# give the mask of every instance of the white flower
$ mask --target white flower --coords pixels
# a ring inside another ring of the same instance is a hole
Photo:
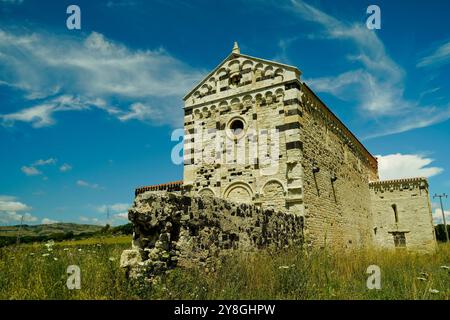
[[[449,266],[448,266],[442,265],[444,266],[440,266],[440,268],[447,270],[449,270],[450,268]]]
[[[423,277],[417,277],[417,280],[426,281],[427,281],[427,279]]]
[[[58,261],[58,258],[54,257],[54,259],[53,257],[54,261]]]
[[[280,266],[279,269],[288,269],[291,267],[287,266]]]
[[[68,251],[70,249],[68,248],[64,248],[63,251]]]
[[[435,289],[429,289],[429,292],[435,294],[439,293],[439,291]]]
[[[83,250],[80,248],[77,250],[80,252]]]
[[[49,253],[44,253],[46,254],[42,254],[42,257],[46,257],[50,255]]]

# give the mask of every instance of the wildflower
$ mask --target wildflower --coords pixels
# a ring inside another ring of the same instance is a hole
[[[83,250],[80,248],[77,250],[80,252]]]
[[[68,248],[64,248],[63,251],[68,251],[70,249]]]
[[[42,257],[46,257],[50,255],[49,253],[44,253],[46,254],[42,254]]]
[[[417,280],[426,281],[427,281],[427,279],[423,277],[417,277]]]
[[[33,256],[34,256],[35,252],[34,254],[33,252],[28,255]]]
[[[279,269],[288,269],[291,267],[287,266],[280,266]]]
[[[439,291],[435,289],[431,289],[430,287],[429,291],[430,293],[435,294],[439,293]]]
[[[450,270],[450,267],[445,265],[439,267],[446,270]]]
[[[54,257],[53,259],[54,261],[58,261],[58,258]]]
[[[54,245],[55,244],[53,240],[49,240],[45,245],[46,246],[48,251],[52,251],[52,248]]]

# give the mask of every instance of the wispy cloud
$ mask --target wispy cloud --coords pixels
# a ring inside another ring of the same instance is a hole
[[[41,32],[20,34],[0,29],[0,85],[6,85],[22,91],[24,96],[24,107],[15,112],[0,115],[0,119],[3,125],[13,125],[18,121],[29,123],[38,128],[56,124],[55,114],[60,112],[89,110],[94,108],[103,110],[123,121],[134,119],[159,123],[179,124],[182,118],[181,105],[181,97],[200,79],[204,72],[190,67],[172,56],[163,49],[147,50],[139,50],[131,49],[122,44],[106,39],[102,34],[94,32],[83,38],[71,37],[60,35],[51,35]],[[134,116],[137,106],[145,106],[146,112]],[[174,112],[177,108],[181,112]]]
[[[86,188],[97,189],[101,189],[101,186],[98,184],[94,183],[90,183],[84,180],[77,180],[76,183],[77,186]]]
[[[405,86],[404,82],[405,72],[388,54],[383,43],[374,31],[369,29],[361,22],[353,23],[340,20],[301,0],[291,0],[288,9],[301,19],[305,21],[309,21],[320,26],[322,30],[315,34],[311,39],[317,38],[342,41],[350,41],[355,49],[354,53],[345,58],[353,65],[360,65],[355,69],[340,74],[305,80],[316,91],[329,93],[343,100],[356,100],[361,116],[368,120],[376,120],[380,125],[370,134],[365,138],[370,138],[402,132],[431,125],[446,120],[450,118],[450,108],[446,106],[439,106],[431,105],[423,106],[414,101],[409,100],[404,97]],[[422,121],[417,121],[418,114],[422,115]]]
[[[25,175],[30,176],[35,176],[40,175],[43,173],[34,167],[32,166],[23,166],[22,165],[21,170]]]
[[[417,64],[417,67],[421,68],[424,67],[440,66],[447,63],[450,63],[450,41],[448,42],[443,44],[436,49],[435,48],[434,52],[429,55],[422,58],[420,60]]]
[[[379,171],[380,179],[384,180],[417,177],[432,177],[441,173],[445,170],[441,169],[443,168],[430,166],[434,160],[425,156],[418,154],[404,154],[396,153],[398,154],[383,155],[385,156],[380,155],[376,156],[378,160]]]
[[[57,160],[53,158],[48,158],[50,159],[40,159],[32,163],[31,165],[27,166],[23,166],[21,167],[21,171],[28,176],[32,176],[43,175],[42,171],[39,170],[35,167],[40,167],[45,166],[52,165],[56,164]]]
[[[68,172],[68,171],[72,170],[72,166],[69,164],[65,163],[59,167],[59,171],[64,172]]]
[[[41,221],[42,224],[53,224],[58,223],[58,221],[47,218],[43,218]]]

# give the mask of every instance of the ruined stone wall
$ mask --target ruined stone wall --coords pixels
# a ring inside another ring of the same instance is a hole
[[[436,242],[432,219],[432,214],[429,200],[428,183],[425,178],[416,178],[412,179],[406,179],[372,182],[370,185],[372,209],[374,221],[375,242],[377,246],[385,248],[396,248],[394,236],[403,233],[405,242],[397,241],[397,247],[404,247],[418,251],[431,251],[435,250]]]
[[[305,240],[316,247],[328,245],[341,247],[368,246],[372,245],[372,220],[370,208],[369,178],[377,178],[376,160],[348,133],[346,129],[309,89],[303,84],[302,110],[301,125],[302,156],[305,211]]]
[[[121,261],[122,266],[130,269],[143,268],[150,274],[157,274],[178,265],[187,266],[198,265],[205,266],[213,266],[219,257],[228,253],[233,250],[251,251],[264,248],[282,248],[293,245],[300,246],[303,239],[303,221],[301,217],[275,211],[270,209],[264,210],[254,205],[240,204],[213,197],[188,196],[172,193],[147,192],[137,196],[133,206],[129,211],[129,220],[134,224],[133,250],[127,250],[123,253]]]

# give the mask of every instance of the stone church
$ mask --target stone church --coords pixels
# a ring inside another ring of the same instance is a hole
[[[373,246],[388,248],[405,248],[422,251],[434,251],[436,244],[429,197],[428,182],[426,178],[414,177],[407,179],[379,181],[377,160],[357,138],[301,79],[302,72],[296,67],[241,54],[236,42],[231,53],[194,88],[184,98],[184,174],[183,181],[162,185],[137,188],[136,196],[148,191],[173,191],[195,197],[215,197],[235,203],[246,203],[264,209],[272,209],[303,218],[303,235],[305,243],[313,247],[335,246],[348,248]]]

